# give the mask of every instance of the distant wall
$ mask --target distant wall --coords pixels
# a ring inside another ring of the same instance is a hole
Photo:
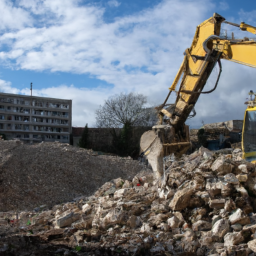
[[[90,143],[89,148],[91,148],[98,151],[102,151],[106,152],[110,150],[112,143],[113,138],[112,133],[113,135],[113,129],[107,128],[88,128],[89,134],[89,139]],[[74,127],[72,128],[73,134],[73,146],[77,147],[82,134],[84,128],[78,127]],[[152,127],[134,127],[133,130],[133,137],[135,137],[139,144],[139,142],[141,136],[144,132],[152,129]],[[115,131],[118,134],[120,134],[121,128],[116,128]]]

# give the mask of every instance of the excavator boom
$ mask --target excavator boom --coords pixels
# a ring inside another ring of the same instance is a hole
[[[185,153],[190,146],[189,129],[185,122],[191,113],[201,93],[210,93],[215,90],[217,86],[222,69],[220,60],[223,59],[256,68],[256,41],[251,41],[247,38],[243,39],[230,39],[220,36],[221,25],[223,22],[240,28],[241,30],[256,33],[256,28],[242,22],[240,25],[225,21],[225,18],[215,13],[212,17],[200,24],[196,29],[195,35],[192,42],[191,47],[185,50],[183,61],[172,84],[169,89],[169,93],[166,98],[163,104],[157,108],[159,119],[158,125],[154,126],[151,131],[144,133],[141,138],[141,150],[147,157],[157,175],[161,177],[163,170],[163,157],[172,153],[179,156]],[[219,74],[214,88],[208,92],[204,92],[203,89],[216,63],[219,65]],[[176,100],[174,104],[168,105],[167,102],[172,92],[176,93]]]

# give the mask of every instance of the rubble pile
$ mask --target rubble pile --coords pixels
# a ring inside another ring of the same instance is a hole
[[[102,185],[106,182],[118,177],[126,179],[131,178],[139,172],[144,170],[145,166],[141,165],[138,161],[135,161],[130,158],[123,158],[115,156],[98,155],[97,153],[92,151],[73,147],[67,144],[56,143],[42,143],[35,145],[26,145],[19,141],[8,141],[0,140],[0,211],[21,210],[31,210],[36,207],[45,204],[50,207],[56,204],[66,202],[76,197],[83,195],[88,196],[92,194]]]
[[[182,255],[194,255],[229,256],[234,255],[251,256],[256,255],[256,188],[256,172],[255,165],[247,162],[241,158],[242,153],[240,149],[219,151],[214,153],[204,148],[200,148],[197,152],[177,160],[170,157],[166,159],[164,176],[158,180],[154,179],[152,172],[137,175],[132,179],[117,178],[106,183],[102,186],[92,195],[88,197],[82,197],[71,202],[57,205],[50,209],[37,209],[27,212],[10,212],[0,213],[0,247],[3,252],[9,252],[14,254],[18,251],[21,256],[29,255],[33,252],[42,252],[34,255],[46,255],[46,251],[52,255]]]

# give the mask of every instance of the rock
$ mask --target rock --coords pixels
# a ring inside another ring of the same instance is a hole
[[[241,170],[242,173],[248,174],[247,166],[244,164],[242,164],[238,166],[238,169]]]
[[[241,224],[235,224],[231,226],[232,229],[237,232],[237,231],[241,231],[243,228]]]
[[[224,237],[224,245],[228,247],[230,246],[237,245],[244,241],[244,239],[242,235],[241,236],[241,232],[235,232],[231,233],[227,233]]]
[[[90,205],[88,204],[84,204],[82,207],[82,212],[86,214],[90,213],[91,209],[92,209]]]
[[[212,198],[219,194],[221,194],[221,185],[218,179],[216,178],[211,178],[206,180],[206,189]]]
[[[186,187],[181,189],[176,192],[172,200],[169,205],[170,208],[175,211],[180,211],[184,209],[188,206],[191,196],[194,192],[196,188],[196,184],[195,181],[192,181],[188,183]]]
[[[198,220],[200,221],[195,222],[192,226],[193,231],[206,231],[211,230],[212,226],[213,225],[209,222],[202,220]]]
[[[56,223],[57,227],[61,228],[69,226],[71,226],[72,223],[76,221],[80,218],[80,214],[72,212],[66,213],[65,211],[65,213],[60,216],[60,217],[56,219]]]
[[[254,240],[250,241],[247,243],[248,247],[249,248],[254,252],[256,253],[256,239],[252,239]]]
[[[170,218],[167,220],[167,222],[168,224],[171,229],[178,228],[180,226],[180,222],[178,218],[174,216]]]
[[[214,162],[211,167],[211,169],[219,175],[224,175],[230,173],[232,173],[232,170],[233,166],[231,164],[227,163],[224,156],[221,156],[217,158]]]
[[[134,229],[135,228],[139,227],[139,225],[140,227],[142,223],[140,218],[134,215],[133,215],[130,217],[129,218],[127,222],[127,225]]]
[[[229,199],[226,200],[224,208],[226,212],[230,212],[236,209],[236,205],[233,200],[229,198]]]
[[[212,208],[220,209],[224,208],[225,203],[225,199],[214,199],[209,201],[209,206]]]
[[[143,222],[141,229],[139,230],[143,233],[149,233],[151,229],[152,228],[148,225],[150,224],[144,223]]]
[[[216,236],[220,238],[224,237],[226,233],[228,233],[230,228],[229,221],[225,219],[221,219],[217,221],[216,221],[213,226],[211,231],[212,235],[212,236]]]
[[[240,174],[236,176],[239,182],[246,182],[248,179],[248,175],[246,174]]]
[[[113,182],[116,188],[122,188],[123,184],[124,184],[124,180],[123,179],[119,177],[119,178],[113,180]]]
[[[126,188],[122,189],[120,189],[115,192],[114,195],[114,199],[118,199],[123,197],[129,193],[130,189]]]
[[[100,224],[103,229],[107,229],[109,226],[117,224],[125,224],[127,220],[125,211],[119,210],[115,208],[116,209],[111,209],[108,213],[100,222]]]
[[[229,173],[225,175],[224,178],[225,182],[227,182],[233,184],[239,184],[239,181],[237,177],[232,173]]]
[[[229,217],[229,220],[232,225],[236,223],[239,224],[243,225],[248,224],[250,224],[250,218],[247,216],[245,214],[239,207],[237,210],[232,213]]]

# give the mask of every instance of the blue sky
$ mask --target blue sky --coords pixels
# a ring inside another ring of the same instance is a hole
[[[0,20],[0,91],[9,93],[30,94],[29,87],[32,81],[34,95],[71,99],[73,100],[73,126],[84,126],[87,122],[91,128],[95,125],[95,111],[108,97],[123,92],[133,92],[145,94],[148,98],[148,106],[160,105],[165,98],[182,60],[184,50],[190,46],[197,26],[216,12],[222,15],[229,21],[238,23],[242,21],[256,26],[256,1],[248,1],[179,0],[54,0],[0,0],[1,15]],[[255,88],[256,70],[236,64],[223,61],[223,71],[218,88],[213,94],[201,96],[196,106],[197,116],[187,122],[192,128],[199,127],[202,121],[206,123],[238,119],[242,119],[245,108],[244,104],[248,91]],[[234,31],[235,35],[248,36],[242,33],[236,28],[223,26],[229,32]],[[209,80],[208,87],[213,85]]]

